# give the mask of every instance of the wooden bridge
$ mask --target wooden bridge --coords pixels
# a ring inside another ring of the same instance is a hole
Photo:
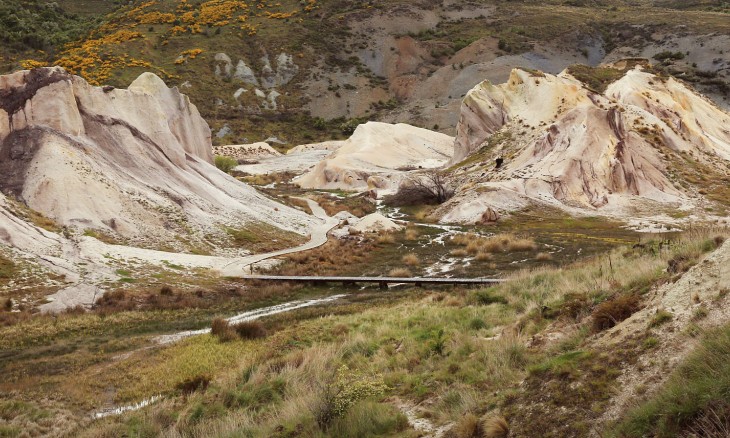
[[[340,282],[344,285],[353,285],[357,283],[378,283],[381,289],[387,289],[389,284],[413,284],[419,288],[426,284],[467,285],[492,285],[501,283],[505,281],[500,279],[476,278],[426,278],[404,277],[347,277],[325,276],[273,276],[263,275],[257,276],[254,275],[250,276],[242,276],[238,278],[246,280],[287,282],[322,284],[333,282]]]

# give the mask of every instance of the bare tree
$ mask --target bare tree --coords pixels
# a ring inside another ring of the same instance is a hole
[[[445,202],[454,195],[454,190],[453,185],[446,173],[435,170],[432,170],[409,177],[403,181],[395,194],[386,198],[385,203],[396,206],[429,204],[441,204]]]

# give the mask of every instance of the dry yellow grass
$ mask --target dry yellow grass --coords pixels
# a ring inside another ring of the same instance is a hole
[[[466,250],[468,254],[474,255],[481,251],[481,242],[479,241],[472,241],[466,246]]]
[[[468,255],[467,251],[463,249],[455,249],[450,252],[451,255],[458,257],[464,257]]]
[[[416,254],[408,254],[402,257],[402,259],[403,263],[409,266],[417,266],[420,264],[420,260]]]
[[[505,418],[501,416],[492,416],[484,419],[483,424],[483,431],[482,431],[484,438],[505,438],[509,436],[509,424]]]
[[[536,260],[539,261],[548,261],[553,259],[553,258],[552,254],[543,252],[541,252],[536,255]]]
[[[537,249],[537,245],[534,240],[527,238],[518,238],[509,241],[507,245],[507,251],[513,252],[528,251],[533,251]]]
[[[419,236],[419,235],[418,231],[414,228],[408,228],[406,231],[405,235],[405,239],[410,241],[417,240]]]
[[[451,242],[457,245],[466,247],[466,252],[473,255],[480,253],[518,252],[527,251],[533,251],[537,249],[537,245],[533,239],[524,237],[517,237],[511,234],[501,234],[486,238],[475,234],[460,234],[452,237]]]
[[[493,259],[493,255],[490,253],[481,251],[476,254],[475,260],[480,261],[489,261]]]
[[[409,269],[403,268],[394,268],[396,269],[392,269],[389,273],[389,276],[394,277],[411,277],[412,275],[411,271]]]
[[[379,234],[376,240],[378,243],[385,244],[390,244],[395,243],[395,238],[392,234],[388,233],[384,233],[386,234]]]

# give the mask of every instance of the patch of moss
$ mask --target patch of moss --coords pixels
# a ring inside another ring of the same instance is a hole
[[[623,70],[607,67],[592,67],[584,65],[573,65],[568,68],[568,73],[584,84],[592,90],[602,94],[610,84],[616,81],[624,76],[625,71]]]

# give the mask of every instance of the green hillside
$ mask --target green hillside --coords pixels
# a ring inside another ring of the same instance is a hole
[[[447,64],[460,69],[477,59],[455,55],[481,39],[494,40],[496,56],[518,55],[547,42],[574,51],[583,50],[579,34],[603,39],[607,50],[623,44],[641,45],[655,32],[681,25],[686,32],[730,32],[726,2],[703,1],[681,2],[667,0],[647,2],[613,0],[467,1],[450,6],[435,0],[410,1],[392,0],[352,1],[316,0],[282,0],[274,3],[237,0],[163,0],[124,2],[120,0],[64,0],[59,3],[23,0],[19,6],[8,0],[0,0],[0,33],[4,43],[0,53],[3,71],[53,64],[60,65],[94,83],[125,87],[143,71],[152,71],[190,96],[216,132],[227,126],[215,143],[252,142],[274,136],[294,144],[346,136],[359,121],[380,118],[405,104],[390,79],[372,71],[366,53],[383,53],[383,33],[364,24],[378,16],[432,14],[437,22],[426,24],[407,20],[389,35],[395,38],[411,37],[429,52],[421,56],[419,71],[428,74]],[[290,56],[298,70],[289,83],[276,85],[275,105],[268,103],[270,88],[248,86],[230,75],[214,75],[217,66],[221,72],[225,65],[215,57],[221,52],[230,57],[232,70],[241,59],[257,76],[267,68],[265,57],[274,69],[278,54]],[[309,115],[314,83],[330,80],[326,90],[339,108],[329,111],[325,121]],[[341,95],[354,90],[360,95],[342,104]],[[345,72],[350,82],[336,83],[331,79]],[[474,14],[459,12],[487,7],[490,12]],[[266,97],[257,94],[255,88],[261,88]]]

